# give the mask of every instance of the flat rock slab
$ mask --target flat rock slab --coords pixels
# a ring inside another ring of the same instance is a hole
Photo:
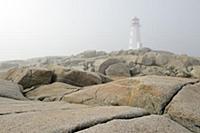
[[[80,105],[70,104],[59,102],[45,103],[34,101],[36,102],[30,101],[26,102],[13,100],[13,102],[9,100],[5,99],[1,102],[0,113],[0,128],[2,133],[16,133],[16,131],[22,133],[40,133],[38,132],[47,133],[53,132],[55,133],[64,132],[68,133],[77,131],[102,123],[110,121],[116,119],[129,119],[138,117],[143,116],[148,114],[144,109],[134,108],[125,106],[119,107],[108,106],[100,107],[95,107]],[[6,101],[9,103],[6,105]]]
[[[46,111],[50,110],[54,110],[71,109],[69,110],[83,108],[88,108],[88,106],[86,105],[74,104],[70,104],[62,102],[49,102],[31,101],[22,101],[16,100],[5,98],[0,97],[0,115],[15,114],[20,113],[31,112]]]
[[[200,83],[192,85],[189,85],[185,87],[177,94],[169,105],[166,109],[166,113],[168,113],[171,117],[174,120],[183,125],[192,131],[198,133],[200,133]]]
[[[26,93],[26,97],[28,97],[28,98],[33,100],[50,101],[59,101],[62,97],[63,95],[68,94],[75,92],[79,90],[79,87],[74,86],[67,84],[59,82],[55,82],[55,83],[48,85],[44,85],[37,88]]]
[[[156,76],[143,76],[145,77],[126,78],[128,79],[119,80],[109,83],[102,85],[93,86],[84,88],[84,89],[74,93],[67,95],[63,97],[63,101],[69,102],[72,103],[78,103],[92,105],[118,105],[138,107],[144,108],[151,113],[160,114],[162,114],[166,106],[177,92],[182,89],[183,86],[189,84],[197,82],[198,80],[193,79],[179,78],[174,77]]]
[[[2,80],[0,80],[0,97],[4,97],[20,100],[24,100],[26,99],[23,95],[21,91],[22,91],[22,87],[19,85],[8,81]]]
[[[191,133],[190,131],[173,121],[163,116],[162,116],[150,115],[152,116],[147,116],[133,119],[129,120],[114,120],[104,124],[100,124],[98,125],[87,129],[79,132],[77,133]]]

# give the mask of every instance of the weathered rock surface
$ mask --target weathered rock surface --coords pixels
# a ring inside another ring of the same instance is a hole
[[[157,132],[162,133],[188,132],[200,133],[200,91],[200,85],[199,81],[200,77],[200,59],[183,55],[178,55],[164,51],[157,51],[146,48],[136,50],[122,50],[109,53],[98,51],[88,51],[72,56],[35,58],[24,61],[12,61],[0,62],[0,80],[0,97],[0,132],[5,133],[20,132],[24,133],[31,132],[74,132],[78,131],[89,132],[100,132],[104,133],[120,132],[153,133]],[[157,114],[165,114],[161,116],[152,115],[147,117],[148,113]],[[24,93],[28,98],[35,101],[27,100],[23,95]],[[148,75],[160,75],[158,76],[146,76]],[[4,81],[4,79],[15,82]],[[130,76],[135,78],[126,78]],[[79,103],[77,104],[69,104],[71,103]],[[110,79],[109,76],[115,80]]]
[[[144,68],[140,70],[140,74],[149,75],[158,75],[162,76],[163,75],[168,75],[166,73],[166,69],[165,71],[162,67],[154,66],[151,66]]]
[[[57,82],[62,82],[73,85],[81,87],[93,85],[104,83],[108,81],[110,81],[110,79],[105,76],[97,74],[98,73],[90,72],[76,70],[72,70],[64,68],[60,68],[57,70],[55,70],[55,74],[56,76],[54,80]]]
[[[53,72],[49,70],[40,68],[25,68],[21,67],[23,68],[18,68],[12,69],[7,72],[7,77],[6,75],[5,80],[9,80],[19,84],[23,86],[25,88],[23,89],[29,88],[33,86],[44,84],[47,84],[51,82],[53,74]]]
[[[22,91],[23,88],[19,85],[8,81],[2,80],[0,80],[0,97],[4,97],[20,100],[26,100],[26,99],[23,95],[21,91]]]
[[[77,133],[180,133],[193,133],[188,130],[175,122],[163,116],[160,116],[153,115],[149,116],[146,116],[129,120],[114,120],[104,124],[100,124],[98,125],[87,129],[79,132]]]
[[[53,83],[49,85],[44,85],[37,88],[26,93],[26,97],[28,97],[28,98],[33,100],[50,101],[57,101],[61,99],[63,95],[69,94],[75,92],[79,90],[79,87],[74,86],[63,83],[58,82],[54,82],[56,83]]]
[[[129,119],[146,115],[149,115],[145,110],[137,108],[127,107],[111,107],[113,106],[105,107],[94,107],[79,105],[70,104],[59,102],[46,103],[38,102],[25,102],[9,101],[8,104],[0,104],[1,108],[0,109],[0,128],[2,133],[16,133],[16,131],[21,133],[25,133],[29,132],[30,133],[41,132],[45,133],[54,132],[64,132],[68,133],[77,131],[93,126],[97,124],[104,123],[116,119]]]
[[[171,119],[172,119],[183,125],[192,131],[198,133],[200,133],[200,83],[193,85],[189,85],[183,88],[174,98],[167,108],[166,111],[171,117]]]
[[[63,97],[63,101],[66,101],[72,103],[77,103],[93,105],[125,105],[144,108],[148,111],[152,113],[160,114],[164,112],[165,107],[179,90],[181,90],[184,85],[197,82],[198,80],[193,79],[179,78],[172,77],[152,76],[146,76],[142,77],[138,77],[119,80],[109,83],[101,85],[93,86],[84,88],[84,89],[74,93],[67,95]]]
[[[122,61],[118,59],[114,58],[109,58],[111,59],[108,59],[101,63],[99,67],[97,69],[99,70],[97,71],[103,74],[106,74],[106,69],[111,65],[119,63],[122,63]]]
[[[192,69],[187,69],[196,66],[200,66],[200,58],[191,57],[186,55],[177,55],[170,52],[164,51],[158,51],[145,48],[138,50],[124,50],[116,51],[109,53],[104,52],[100,51],[86,51],[77,55],[73,56],[65,57],[66,56],[60,57],[47,57],[30,59],[25,61],[16,61],[0,62],[0,70],[7,70],[14,67],[28,66],[29,67],[42,67],[47,68],[50,66],[60,66],[65,67],[70,69],[81,70],[85,70],[95,72],[93,71],[99,72],[106,75],[106,70],[109,66],[120,63],[124,63],[125,65],[129,66],[130,71],[135,70],[136,74],[133,73],[131,76],[151,75],[156,75],[180,77],[190,77],[194,75],[193,77],[197,77],[195,73],[191,74]],[[134,65],[143,67],[145,68],[136,67]],[[159,70],[155,70],[156,66]],[[172,68],[174,69],[167,69]],[[0,76],[1,79],[1,73]]]
[[[192,71],[191,72],[192,76],[196,78],[200,79],[200,66],[194,66]]]
[[[200,65],[200,60],[199,60],[195,58],[184,55],[176,55],[172,53],[163,51],[151,51],[149,52],[148,52],[142,55],[138,56],[138,58],[137,63],[140,64],[147,66],[153,66],[151,65],[162,66],[169,66],[182,67],[186,67],[196,65]]]
[[[137,63],[140,64],[147,66],[155,65],[156,59],[156,53],[154,52],[149,52],[143,55],[138,57]]]
[[[105,71],[106,75],[113,77],[117,76],[117,77],[121,76],[122,77],[130,77],[130,71],[127,65],[123,63],[118,63],[116,64],[110,65]]]
[[[31,101],[23,101],[17,100],[6,98],[0,97],[0,116],[7,115],[14,115],[12,116],[23,113],[27,113],[43,111],[59,110],[70,109],[74,109],[87,108],[89,107],[85,105],[75,104],[71,104],[60,102],[49,102]]]

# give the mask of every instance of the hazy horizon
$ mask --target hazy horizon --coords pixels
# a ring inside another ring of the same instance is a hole
[[[174,52],[178,54],[186,54],[194,56],[200,56],[199,48],[200,50],[200,18],[198,14],[200,11],[200,1],[196,0],[185,1],[181,0],[151,0],[147,1],[143,0],[80,0],[0,0],[0,15],[1,19],[0,24],[0,61],[7,60],[24,59],[36,57],[51,56],[65,56],[75,54],[86,50],[111,51],[124,49],[128,49],[128,45],[130,28],[130,20],[136,15],[141,21],[141,34],[143,45],[152,49],[164,50]]]

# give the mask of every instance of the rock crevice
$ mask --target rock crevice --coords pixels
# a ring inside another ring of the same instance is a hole
[[[128,120],[136,118],[138,118],[150,115],[151,114],[146,113],[148,114],[145,114],[141,116],[118,116],[108,119],[103,120],[103,119],[96,122],[91,122],[93,121],[86,123],[82,124],[81,126],[77,126],[72,129],[69,131],[67,132],[69,133],[73,133],[83,131],[83,130],[91,128],[96,126],[97,125],[101,124],[105,124],[112,121],[117,120]]]
[[[194,85],[200,83],[200,81],[195,81],[197,82],[191,82],[181,85],[180,88],[176,91],[178,92],[175,92],[173,96],[164,104],[162,109],[161,110],[161,111],[163,115],[165,111],[167,106],[171,103],[172,100],[173,102],[174,97],[185,87],[189,85]]]

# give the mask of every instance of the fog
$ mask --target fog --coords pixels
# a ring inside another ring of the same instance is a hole
[[[4,60],[23,59],[42,56],[71,55],[86,50],[93,50],[91,49],[110,51],[123,49],[127,49],[128,45],[130,28],[130,21],[132,17],[136,16],[140,18],[142,27],[141,28],[141,34],[143,45],[150,48],[171,51],[180,54],[187,54],[195,56],[200,56],[199,48],[200,50],[200,15],[200,1],[198,0],[0,0],[0,60]]]

